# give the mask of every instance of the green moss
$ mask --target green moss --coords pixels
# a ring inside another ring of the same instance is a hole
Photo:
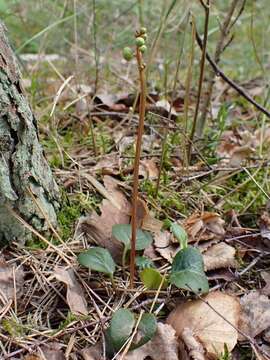
[[[12,337],[20,337],[24,335],[25,335],[25,330],[23,326],[19,321],[19,319],[13,318],[5,318],[1,323],[3,329]]]
[[[79,219],[82,214],[82,209],[80,203],[76,202],[65,201],[61,209],[58,213],[58,219],[60,230],[60,234],[63,239],[66,240],[72,235],[72,230],[73,232],[75,222]]]

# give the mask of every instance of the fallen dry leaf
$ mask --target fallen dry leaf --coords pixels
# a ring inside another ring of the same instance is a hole
[[[204,267],[206,271],[211,270],[229,267],[233,267],[233,268],[237,267],[237,263],[235,259],[235,255],[236,251],[234,247],[230,246],[223,242],[220,243],[215,245],[214,245],[205,252],[203,254]]]
[[[262,277],[265,282],[265,286],[261,289],[261,293],[264,295],[269,296],[270,294],[270,272],[262,271],[261,274]]]
[[[217,148],[217,155],[222,158],[223,158],[222,163],[226,164],[231,167],[237,167],[241,165],[242,161],[248,158],[255,150],[258,144],[258,142],[255,135],[248,131],[247,130],[243,131],[239,131],[235,130],[235,131],[230,130],[226,131],[222,134],[220,143]]]
[[[144,230],[149,231],[153,233],[158,233],[160,232],[163,225],[163,222],[155,218],[152,215],[149,211],[147,205],[145,201],[139,198],[138,197],[137,204],[137,226],[143,229]]]
[[[170,113],[173,120],[177,115],[176,111],[175,110],[171,104],[166,100],[164,99],[162,99],[153,104],[148,105],[148,110],[152,112],[152,113],[159,114],[159,115],[167,118],[169,115]]]
[[[182,339],[183,331],[188,328],[196,339],[199,341],[206,351],[208,356],[217,359],[220,354],[224,352],[224,346],[225,342],[230,352],[233,349],[237,342],[237,330],[233,327],[237,327],[240,314],[240,304],[236,298],[221,292],[217,291],[211,293],[204,297],[204,302],[201,300],[192,300],[179,305],[169,316],[167,322],[176,330],[176,334]]]
[[[189,237],[189,242],[195,242],[206,241],[214,239],[217,240],[221,240],[225,233],[224,226],[225,222],[218,214],[210,212],[206,212],[198,213],[196,212],[186,219],[183,225]]]
[[[91,172],[100,172],[104,175],[115,175],[119,174],[119,170],[121,167],[121,160],[117,154],[113,153],[114,154],[107,154],[102,157],[97,163],[94,167],[91,168]]]
[[[270,218],[269,213],[268,211],[264,211],[260,218],[259,223],[260,230],[261,236],[265,245],[269,247],[270,247]]]
[[[103,355],[102,353],[103,351],[101,342],[96,344],[90,347],[86,348],[81,351],[81,354],[84,360],[99,360],[103,359]]]
[[[146,159],[140,161],[139,175],[140,175],[145,179],[154,179],[158,177],[159,171],[156,162],[153,160],[155,159]]]
[[[206,358],[204,349],[200,342],[197,340],[190,328],[184,328],[183,332],[182,333],[182,339],[187,348],[189,353],[189,357],[194,360],[205,360]]]
[[[179,244],[178,242],[178,246],[173,245],[171,241],[171,233],[168,231],[163,231],[165,232],[160,232],[156,234],[155,233],[154,240],[155,250],[165,259],[171,263],[176,253],[179,249]]]
[[[86,301],[84,297],[82,288],[78,282],[72,269],[65,269],[57,266],[54,270],[54,274],[56,279],[64,283],[67,287],[67,292],[66,296],[68,304],[72,313],[79,315],[88,315],[87,305]]]
[[[7,263],[3,257],[1,257],[0,260],[0,289],[1,297],[6,303],[14,301],[15,295],[17,299],[21,296],[22,292],[23,283],[24,275],[22,268],[17,268],[8,264]],[[16,295],[15,292],[14,285],[16,284]],[[1,301],[1,308],[3,304]]]
[[[242,332],[253,338],[260,334],[265,330],[270,327],[270,301],[268,297],[264,295],[262,295],[257,291],[252,291],[242,297],[240,303],[241,301],[242,310],[240,319],[239,326]],[[246,340],[246,338],[239,333],[239,340]]]
[[[64,360],[66,359],[63,351],[61,350],[62,346],[61,344],[56,343],[53,343],[44,345],[39,349],[40,355],[38,355],[40,360]]]
[[[120,154],[124,153],[127,149],[134,146],[134,136],[124,136],[122,137],[117,142],[117,147],[119,151]],[[154,147],[156,140],[155,136],[151,135],[144,134],[142,138],[142,147],[143,151],[150,152],[153,147]]]
[[[178,353],[178,343],[177,338],[175,335],[175,331],[169,324],[158,323],[158,326],[156,334],[153,339],[141,347],[133,351],[131,351],[125,356],[123,360],[145,360],[151,357],[151,360],[179,360]]]
[[[93,242],[100,246],[107,248],[110,252],[116,261],[120,261],[123,247],[121,243],[112,237],[112,226],[116,224],[122,224],[129,223],[130,215],[130,205],[125,195],[120,191],[116,180],[109,176],[104,176],[104,184],[109,196],[103,200],[100,207],[101,215],[99,215],[94,211],[88,216],[81,219],[78,228],[78,234],[83,233]]]
[[[227,281],[231,281],[235,280],[236,276],[230,271],[227,269],[216,269],[218,270],[209,271],[207,274],[208,281],[209,280],[219,280],[219,279]]]

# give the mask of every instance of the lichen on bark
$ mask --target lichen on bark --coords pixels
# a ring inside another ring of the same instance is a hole
[[[59,196],[58,186],[54,180],[51,170],[45,158],[38,136],[37,123],[29,105],[21,85],[21,75],[14,55],[6,37],[4,25],[0,23],[0,245],[14,240],[19,241],[24,241],[30,234],[29,230],[18,222],[7,209],[12,208],[28,223],[37,230],[42,232],[48,229],[48,224],[39,208],[40,207],[53,225],[56,225],[56,214],[55,210],[58,206]],[[34,195],[35,201],[33,201],[31,193]]]

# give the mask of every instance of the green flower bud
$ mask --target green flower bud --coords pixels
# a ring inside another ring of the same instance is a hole
[[[143,46],[145,44],[145,40],[141,37],[137,37],[136,40],[136,46],[139,47]]]
[[[141,45],[143,46],[139,47],[139,49],[141,53],[145,53],[147,50],[147,46],[145,45]]]
[[[130,61],[133,57],[133,52],[131,48],[127,47],[126,46],[123,50],[123,56],[126,61]]]
[[[140,30],[141,35],[142,34],[145,34],[147,31],[146,27],[142,27]]]
[[[148,35],[146,34],[142,34],[141,37],[146,41],[148,37]]]

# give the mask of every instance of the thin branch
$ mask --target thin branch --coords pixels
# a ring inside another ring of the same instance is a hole
[[[240,0],[232,0],[224,20],[220,25],[220,35],[216,47],[214,56],[214,60],[217,64],[223,51],[225,42],[230,30],[231,30],[232,18],[235,11]],[[209,75],[208,85],[205,93],[206,93],[201,109],[201,113],[196,132],[197,137],[200,138],[202,135],[204,129],[211,100],[213,88],[215,81],[215,73],[213,70]]]
[[[267,109],[257,102],[240,86],[232,80],[220,69],[216,63],[210,56],[208,52],[206,52],[206,58],[209,63],[212,67],[216,75],[219,76],[234,89],[244,98],[253,105],[260,111],[270,118],[270,113]],[[198,44],[202,51],[203,47],[203,44],[199,34],[196,31],[196,39]]]

